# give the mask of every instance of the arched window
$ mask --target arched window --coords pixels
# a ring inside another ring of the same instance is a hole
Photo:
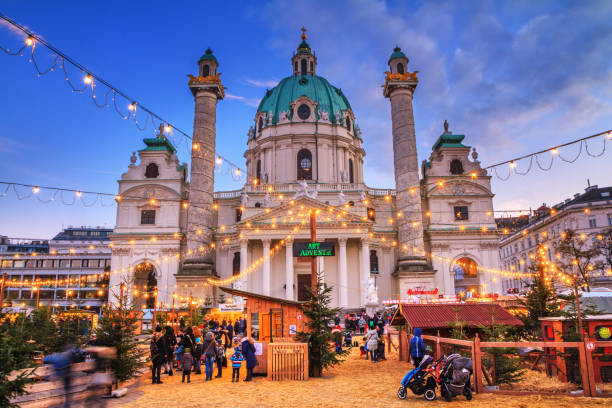
[[[400,74],[404,74],[404,68],[402,63],[398,63],[397,66],[397,73]]]
[[[470,279],[477,277],[477,271],[478,267],[475,261],[468,257],[463,257],[458,260],[455,263],[453,270],[455,276],[455,280]]]
[[[210,75],[210,69],[209,65],[204,65],[202,71],[202,76],[205,77]]]
[[[379,272],[378,258],[376,250],[370,250],[370,273],[376,274],[380,273]]]
[[[257,161],[256,170],[256,176],[258,183],[261,183],[261,160],[259,160]]]
[[[314,72],[313,63],[313,61],[310,61],[310,71],[313,72]]]
[[[263,128],[263,118],[261,117],[259,118],[258,127],[258,131],[261,132]]]
[[[354,183],[354,173],[353,160],[350,158],[349,157],[348,163],[349,179],[349,183]]]
[[[261,207],[261,203],[257,202],[254,204],[255,209],[256,208],[260,208]]]
[[[294,66],[294,69],[297,74],[298,71],[298,63],[296,59]]]
[[[307,73],[307,61],[306,59],[302,59],[301,62],[301,75],[306,75]]]
[[[450,173],[454,175],[459,175],[464,173],[464,171],[461,160],[455,159],[451,161],[450,166]]]
[[[145,177],[148,178],[157,178],[159,175],[159,171],[158,167],[155,163],[151,163],[147,165],[145,172]]]
[[[148,262],[138,264],[135,268],[133,285],[139,289],[141,296],[135,297],[133,306],[135,306],[139,309],[143,309],[143,306],[149,309],[154,309],[155,298],[154,294],[157,290],[157,282],[154,265]]]
[[[345,122],[346,126],[346,127],[350,133],[351,129],[351,122],[350,118],[347,117]]]
[[[240,272],[240,252],[235,252],[233,257],[232,266],[232,272],[233,276],[238,275]]]
[[[298,152],[297,157],[297,179],[300,180],[304,179],[305,180],[312,180],[312,155],[310,151],[306,149],[303,149]]]
[[[368,219],[374,221],[375,219],[375,209],[373,208],[368,207],[367,210],[367,215]]]

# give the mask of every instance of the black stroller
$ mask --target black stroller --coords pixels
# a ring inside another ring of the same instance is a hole
[[[344,339],[344,344],[342,344],[346,347],[351,347],[353,346],[352,339],[352,335],[350,331],[348,332],[347,332]]]
[[[446,358],[440,374],[440,380],[441,394],[445,400],[450,402],[454,396],[462,394],[465,396],[468,401],[472,399],[472,393],[470,381],[470,377],[473,371],[473,363],[471,359],[457,354],[451,354]]]
[[[399,399],[405,399],[407,396],[407,391],[408,387],[415,395],[423,395],[428,401],[432,401],[436,398],[436,394],[435,390],[436,386],[436,381],[430,368],[433,363],[434,369],[440,360],[434,362],[433,356],[425,355],[420,364],[412,370],[407,373],[402,380],[400,388],[398,390],[397,395]]]

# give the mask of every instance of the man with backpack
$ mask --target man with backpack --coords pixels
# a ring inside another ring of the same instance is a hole
[[[421,362],[423,358],[427,351],[423,340],[421,337],[422,332],[420,328],[414,328],[414,335],[410,342],[409,348],[412,359],[415,366],[418,366]]]

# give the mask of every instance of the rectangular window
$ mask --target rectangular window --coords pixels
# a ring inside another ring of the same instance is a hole
[[[608,225],[612,226],[612,213],[608,213],[607,216],[608,221]]]
[[[146,225],[151,225],[155,224],[155,210],[142,210],[141,213],[141,224]]]
[[[80,268],[81,266],[81,261],[80,259],[74,260],[75,259],[71,260],[71,268]]]
[[[529,248],[532,247],[532,242],[530,236],[528,239],[528,246]]]
[[[25,261],[23,260],[15,260],[13,266],[15,268],[24,268],[25,266]]]
[[[596,228],[597,226],[596,217],[594,216],[590,216],[588,220],[589,222],[589,227],[592,228]]]
[[[521,250],[524,250],[525,248],[524,241],[521,241],[520,246],[521,244]]]
[[[2,260],[2,268],[11,268],[12,266],[12,261],[10,260]]]
[[[455,220],[460,221],[464,220],[468,220],[468,207],[466,206],[455,206],[454,208]]]
[[[237,208],[236,211],[235,221],[237,222],[241,221],[242,215],[242,210],[241,208]]]

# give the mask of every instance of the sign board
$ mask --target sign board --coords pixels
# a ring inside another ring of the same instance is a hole
[[[334,244],[331,242],[310,242],[306,243],[293,243],[293,257],[303,257],[326,256],[335,256]]]
[[[296,325],[290,325],[289,328],[289,334],[292,335],[296,335],[297,333],[297,329]]]
[[[298,320],[301,320],[302,319],[302,315],[300,314],[298,314],[297,317]]]
[[[263,346],[261,342],[256,342],[254,343],[255,351],[255,355],[263,355]]]
[[[243,304],[239,303],[229,303],[231,304],[224,303],[220,303],[219,306],[219,312],[242,312],[244,308]]]

